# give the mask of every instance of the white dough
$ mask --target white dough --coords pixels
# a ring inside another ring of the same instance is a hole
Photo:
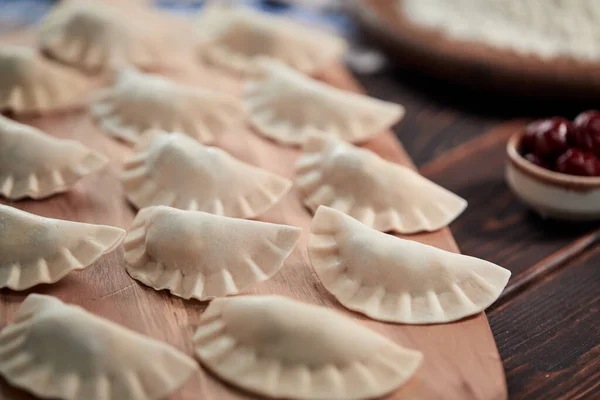
[[[453,38],[479,42],[500,48],[511,49],[519,53],[532,54],[548,59],[560,56],[566,56],[582,60],[600,60],[600,1],[596,0],[400,0],[399,5],[409,19],[421,25],[440,30]]]

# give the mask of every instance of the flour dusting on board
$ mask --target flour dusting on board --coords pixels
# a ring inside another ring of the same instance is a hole
[[[400,0],[399,4],[409,19],[418,24],[437,29],[457,39],[474,41],[527,54],[534,54],[546,59],[565,56],[584,61],[593,61],[600,60],[600,1],[595,0],[410,0]]]

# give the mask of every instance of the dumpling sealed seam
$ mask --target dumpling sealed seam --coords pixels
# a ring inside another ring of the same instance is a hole
[[[280,269],[300,238],[302,229],[290,226],[218,216],[198,211],[186,211],[164,206],[145,208],[139,212],[127,236],[125,243],[125,256],[127,272],[135,279],[157,290],[168,289],[172,294],[187,299],[194,298],[202,300],[239,293],[274,276]]]
[[[263,58],[278,60],[303,73],[313,74],[341,58],[347,47],[347,43],[342,39],[324,31],[299,24],[291,19],[254,11],[243,7],[212,5],[202,11],[195,24],[197,50],[201,58],[215,65],[240,73],[250,74],[257,71],[257,61]]]
[[[402,119],[405,109],[400,105],[345,91],[305,76],[278,62],[262,60],[260,64],[262,71],[257,77],[250,80],[244,85],[243,103],[251,123],[257,132],[284,145],[300,145],[311,131],[318,129],[328,134],[350,142],[363,142],[385,131]]]
[[[109,161],[107,157],[86,147],[77,141],[54,138],[37,129],[11,120],[0,115],[0,194],[8,199],[15,200],[27,197],[37,199],[43,198],[66,191],[77,183],[80,179],[105,167]]]
[[[136,147],[134,155],[126,161],[124,171],[121,178],[128,199],[139,208],[155,205],[165,205],[195,211],[203,211],[235,218],[254,218],[262,214],[275,205],[287,193],[291,186],[290,181],[273,173],[245,163],[218,148],[204,146],[188,136],[178,133],[169,134],[164,132],[151,131],[144,135]]]
[[[91,265],[102,256],[115,250],[121,243],[125,235],[125,231],[116,227],[81,223],[41,217],[7,206],[0,205],[0,288],[9,288],[13,290],[24,290],[42,283],[55,283],[74,270],[81,270]]]
[[[422,231],[434,231],[446,226],[461,214],[468,204],[465,200],[430,181],[408,168],[386,161],[371,151],[359,148],[340,140],[317,132],[309,136],[303,145],[303,152],[296,164],[296,181],[305,205],[314,211],[322,204],[346,213],[368,226],[381,231],[393,231],[406,234]]]
[[[423,359],[420,352],[406,349],[332,310],[277,296],[241,296],[214,300],[202,315],[194,340],[196,354],[202,364],[223,380],[254,393],[278,399],[315,400],[357,400],[378,398],[395,390],[413,376]]]
[[[322,283],[345,307],[381,321],[413,324],[444,323],[453,321],[482,312],[499,297],[506,285],[511,274],[508,270],[486,261],[443,250],[413,241],[401,239],[372,229],[347,215],[322,205],[317,211],[312,222],[308,248],[311,262]]]
[[[194,360],[168,345],[149,338],[94,315],[77,306],[64,304],[55,297],[31,294],[24,301],[17,312],[14,321],[0,332],[0,373],[10,385],[23,389],[39,397],[66,400],[163,400],[185,383],[198,368]]]
[[[144,10],[110,7],[99,2],[85,1],[65,1],[56,6],[41,23],[37,37],[39,48],[53,58],[79,69],[90,71],[100,71],[128,65],[132,65],[142,68],[150,68],[159,65],[161,52],[156,43],[157,38],[151,28],[143,25],[150,21],[143,17]],[[135,13],[136,18],[129,18],[128,12]]]
[[[235,132],[244,122],[244,114],[238,100],[231,96],[211,91],[181,85],[156,75],[140,73],[132,69],[127,69],[120,72],[115,85],[97,95],[91,111],[103,129],[110,135],[130,143],[136,143],[143,132],[152,128],[183,133],[196,139],[202,143],[210,143],[215,141],[216,136]]]
[[[25,47],[0,45],[0,112],[9,111],[19,114],[41,114],[53,111],[60,111],[83,105],[85,101],[85,96],[91,87],[90,83],[76,72],[56,63],[46,60],[33,49]]]

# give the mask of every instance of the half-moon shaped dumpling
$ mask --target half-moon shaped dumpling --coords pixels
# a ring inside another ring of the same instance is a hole
[[[368,226],[381,231],[394,231],[406,234],[422,231],[434,231],[447,225],[463,212],[467,204],[465,200],[423,177],[409,168],[385,160],[369,150],[359,148],[335,138],[312,134],[304,143],[303,152],[296,165],[296,183],[302,193],[304,204],[314,211],[322,204],[346,213]]]
[[[54,138],[35,128],[18,123],[0,115],[0,194],[9,199],[15,200],[27,197],[38,199],[50,196],[54,194],[64,192],[77,183],[82,177],[99,170],[106,166],[109,161],[107,157],[86,147],[77,141]]]
[[[160,51],[153,42],[156,36],[152,31],[150,27],[146,27],[139,17],[142,10],[134,10],[136,17],[128,16],[126,11],[97,2],[85,1],[62,2],[52,10],[42,22],[38,31],[37,39],[39,47],[45,52],[54,58],[64,63],[86,71],[106,70],[127,65],[132,65],[142,68],[150,68],[160,64]]]
[[[344,316],[332,310],[277,296],[241,296],[213,300],[201,317],[199,327],[194,337],[195,352],[202,364],[224,380],[243,389],[269,397],[304,400],[355,400],[375,398],[391,392],[407,381],[421,364],[422,356],[420,352],[406,349]]]
[[[221,6],[209,6],[201,14],[196,23],[196,41],[201,58],[215,65],[227,68],[236,73],[253,73],[257,71],[257,60],[264,58],[276,59],[303,73],[312,74],[341,58],[347,47],[346,42],[342,39],[324,31],[301,25],[290,19],[266,14],[241,7]]]
[[[0,332],[0,373],[11,385],[25,390],[39,397],[66,400],[156,400],[165,398],[183,385],[198,368],[194,360],[172,347],[94,315],[75,305],[66,305],[54,297],[35,294],[30,294],[17,311],[14,321]]]
[[[508,270],[489,262],[472,257],[446,251],[417,242],[398,238],[372,229],[341,212],[321,205],[313,218],[309,240],[309,255],[314,268],[323,284],[345,307],[362,313],[374,319],[390,322],[418,324],[451,322],[483,311],[498,298],[506,285],[511,274]]]
[[[91,88],[86,79],[75,72],[59,64],[54,63],[45,59],[30,48],[17,46],[0,46],[0,112],[9,110],[15,113],[44,113],[61,110],[80,105],[85,102],[80,98]]]
[[[116,227],[67,221],[41,217],[12,207],[0,205],[0,288],[9,288],[13,290],[24,290],[41,283],[55,283],[74,270],[81,270],[92,264],[102,256],[117,248],[125,236],[125,231]]]
[[[121,71],[114,87],[103,91],[98,95],[91,109],[92,113],[98,120],[103,129],[110,135],[130,143],[136,143],[143,132],[151,128],[184,133],[203,143],[213,142],[216,136],[233,131],[236,125],[242,125],[245,119],[239,100],[224,94],[192,87],[187,87],[156,75],[144,74],[131,69]]]
[[[128,198],[138,209],[154,205],[165,205],[193,211],[203,211],[235,218],[254,218],[264,213],[279,201],[291,187],[292,183],[288,180],[270,172],[242,162],[219,148],[204,146],[188,136],[181,134],[150,131],[141,138],[132,157],[127,160],[121,178]]]
[[[269,138],[286,145],[300,145],[310,131],[317,129],[350,142],[363,142],[391,127],[404,116],[404,108],[400,105],[345,91],[315,80],[301,74],[280,63],[263,61],[261,65],[264,69],[263,74],[245,84],[243,98],[243,103],[250,120],[258,132]]]
[[[142,209],[134,221],[125,241],[125,257],[128,273],[135,279],[157,290],[167,289],[174,295],[187,299],[206,300],[242,292],[261,282],[268,280],[278,272],[300,238],[301,229],[296,227],[220,216],[197,211],[186,211],[163,206]]]

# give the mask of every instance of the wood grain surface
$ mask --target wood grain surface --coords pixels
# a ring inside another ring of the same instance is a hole
[[[504,176],[504,164],[506,157],[505,143],[516,130],[524,128],[525,122],[516,120],[497,126],[485,135],[454,151],[447,152],[421,168],[421,173],[429,178],[439,182],[443,182],[446,187],[470,201],[470,206],[459,220],[454,223],[462,249],[467,254],[484,258],[510,269],[513,274],[509,288],[503,295],[508,293],[512,285],[523,280],[531,272],[529,267],[551,255],[559,249],[566,247],[579,238],[594,233],[598,227],[596,222],[576,224],[542,219],[532,212],[527,211],[506,187]],[[489,209],[496,210],[493,214],[489,214]]]
[[[480,86],[500,92],[517,93],[523,96],[549,97],[556,98],[568,97],[591,100],[600,96],[600,62],[580,61],[566,57],[560,57],[547,61],[534,55],[527,55],[474,42],[455,40],[435,30],[422,27],[412,22],[402,13],[397,0],[354,0],[356,19],[368,34],[377,40],[379,45],[402,64],[409,65],[437,76],[457,81],[468,86]]]
[[[454,84],[391,65],[374,75],[358,74],[357,78],[370,94],[402,103],[408,110],[405,121],[394,131],[424,175],[468,199],[469,207],[450,227],[462,252],[499,263],[513,272],[509,285],[499,300],[486,311],[505,367],[510,399],[600,399],[600,316],[598,302],[600,291],[600,271],[598,264],[599,223],[566,223],[543,219],[527,209],[511,192],[504,181],[506,139],[513,131],[531,119],[561,115],[572,118],[580,111],[598,106],[597,102],[573,103],[570,98],[551,104],[513,97],[500,97],[483,91],[458,89]],[[361,37],[355,37],[362,47],[377,45]]]
[[[502,365],[484,313],[452,324],[417,326],[385,324],[373,321],[343,309],[319,282],[308,260],[306,242],[311,215],[302,205],[296,192],[292,190],[280,203],[263,216],[261,220],[298,226],[304,229],[302,240],[277,276],[256,288],[252,293],[276,293],[338,309],[404,346],[424,352],[424,363],[414,378],[405,386],[386,398],[393,399],[503,399],[507,397]],[[88,310],[132,329],[168,343],[188,353],[193,354],[191,338],[206,304],[198,301],[186,301],[170,295],[166,291],[157,292],[131,279],[124,270],[123,249],[119,248],[82,272],[72,274],[55,285],[41,285],[27,292],[0,291],[0,325],[6,325],[27,293],[34,292],[56,296],[67,302],[79,304]],[[128,228],[135,212],[126,202],[118,178],[122,161],[130,151],[127,147],[110,139],[98,129],[85,112],[72,112],[49,117],[19,119],[55,136],[74,138],[108,155],[113,160],[109,168],[86,178],[67,194],[58,195],[43,201],[24,201],[8,204],[40,215],[78,221],[107,224]],[[291,178],[297,150],[280,147],[248,130],[237,132],[218,144],[245,161]],[[216,400],[256,398],[226,385],[201,369],[172,399],[197,399]],[[199,69],[189,63],[184,67],[170,72],[184,82],[209,84],[235,93],[240,83],[232,81],[213,71]],[[406,165],[413,165],[394,135],[388,132],[375,137],[367,146],[389,160]],[[448,228],[435,233],[411,236],[411,238],[452,251],[458,250]],[[334,66],[320,78],[347,90],[357,90],[357,86],[343,67]],[[30,397],[0,381],[0,394],[2,399],[26,399]]]
[[[516,399],[594,399],[600,392],[600,307],[600,270],[598,266],[598,242],[600,238],[600,228],[596,222],[574,224],[543,219],[522,205],[506,186],[504,179],[505,150],[506,140],[515,128],[524,125],[518,120],[503,124],[423,165],[421,173],[464,196],[471,205],[462,218],[451,225],[456,239],[466,254],[484,258],[504,266],[514,273],[501,298],[487,311],[505,367],[510,397]]]
[[[567,265],[542,276],[528,290],[495,308],[491,320],[505,365],[507,376],[511,384],[511,398],[528,399],[600,399],[600,371],[598,367],[600,327],[598,314],[600,310],[600,294],[596,287],[600,281],[600,249],[594,248],[580,254]],[[591,285],[596,285],[595,291]]]

